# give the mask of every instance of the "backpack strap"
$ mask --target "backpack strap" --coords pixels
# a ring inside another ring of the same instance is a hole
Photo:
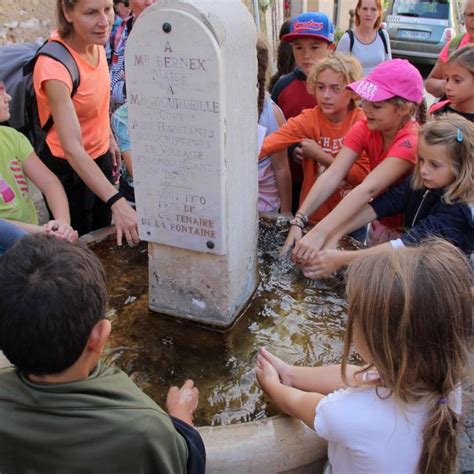
[[[348,34],[350,42],[350,47],[349,51],[351,54],[353,49],[354,43],[354,32],[350,29],[346,30],[347,35]]]
[[[62,64],[70,74],[72,82],[72,90],[70,95],[71,99],[75,95],[80,84],[80,74],[75,60],[65,45],[60,42],[55,40],[51,40],[46,42],[39,48],[34,57],[23,69],[23,75],[32,74],[37,60],[41,56],[46,56]],[[45,133],[49,131],[54,123],[54,119],[51,115],[42,128]]]
[[[387,39],[384,31],[381,27],[378,31],[378,33],[383,43],[385,51],[385,53],[387,56],[389,52],[388,49]]]

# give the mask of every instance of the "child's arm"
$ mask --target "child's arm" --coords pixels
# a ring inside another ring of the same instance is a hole
[[[365,205],[399,179],[411,169],[413,165],[411,162],[393,157],[388,157],[373,170],[360,185],[355,188],[338,204],[334,210],[321,221],[302,238],[297,242],[293,251],[293,255],[297,260],[309,263],[315,257],[317,252],[321,249],[332,232],[336,229],[343,223],[347,221]],[[318,183],[330,170],[332,165],[316,182],[310,193],[311,194]],[[315,210],[304,208],[306,200],[302,207],[304,207],[303,213],[309,214]],[[341,151],[346,149],[344,146]]]
[[[411,174],[402,182],[392,186],[385,192],[379,196],[370,203],[362,207],[360,211],[351,218],[344,222],[336,229],[332,232],[324,244],[323,249],[335,249],[341,237],[377,219],[389,216],[393,216],[404,212],[406,208],[408,199],[411,192]]]
[[[73,241],[77,239],[77,234],[70,225],[70,218],[68,202],[63,186],[59,180],[43,163],[33,151],[26,159],[23,163],[23,169],[25,174],[39,189],[45,197],[50,210],[53,215],[55,220],[48,222],[45,226],[46,233],[52,233],[58,237],[69,241]],[[27,230],[30,232],[38,232],[35,226]]]
[[[257,366],[256,371],[258,380],[262,388],[282,411],[305,422],[310,428],[314,428],[315,409],[320,400],[327,394],[346,386],[342,380],[341,365],[336,365],[317,367],[303,367],[291,366],[269,352],[265,348],[261,348],[257,357]],[[361,384],[356,379],[356,371],[363,369],[349,364],[346,369],[348,381],[351,385]]]
[[[428,92],[436,97],[440,97],[443,96],[445,88],[444,69],[444,62],[439,58],[436,63],[425,82],[425,87]]]
[[[289,146],[299,142],[306,137],[312,138],[311,126],[312,108],[304,111],[299,115],[297,117],[291,118],[286,123],[282,123],[279,129],[265,138],[259,156],[260,159],[285,149]]]
[[[376,255],[387,252],[387,250],[393,250],[393,247],[390,241],[370,248],[350,251],[331,249],[319,251],[315,257],[311,262],[311,263],[303,267],[303,273],[306,278],[313,279],[317,279],[327,277],[343,266],[346,266],[353,262],[357,258],[370,255]]]
[[[344,178],[348,173],[351,167],[358,158],[358,154],[344,145],[331,165],[315,182],[298,211],[308,216],[317,210],[329,197],[333,193]],[[282,249],[283,254],[293,247],[296,243],[301,241],[302,231],[298,227],[292,226]]]
[[[262,389],[272,400],[277,407],[285,413],[302,421],[313,430],[314,426],[315,411],[318,404],[325,396],[319,393],[307,392],[281,384],[278,373],[274,367],[264,358],[259,356],[257,360],[257,364],[256,373],[258,381]]]
[[[286,150],[283,150],[270,156],[280,200],[280,212],[283,214],[291,213],[292,205],[292,182],[290,169]],[[274,105],[273,110],[276,120],[279,126],[281,127],[285,125],[285,120],[282,113],[278,107]]]

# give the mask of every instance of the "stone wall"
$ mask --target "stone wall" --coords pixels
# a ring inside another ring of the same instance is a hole
[[[55,22],[54,13],[56,0],[1,0],[0,17],[0,45],[17,42],[36,41],[43,41],[48,36],[49,32],[54,26]]]
[[[21,42],[36,41],[40,42],[46,39],[51,29],[53,29],[55,24],[55,15],[54,15],[56,0],[0,0],[0,46],[8,43]],[[252,13],[253,13],[253,4],[252,0],[242,0]]]

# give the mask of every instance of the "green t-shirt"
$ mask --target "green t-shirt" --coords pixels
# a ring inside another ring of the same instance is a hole
[[[46,385],[31,383],[13,368],[0,370],[0,473],[5,474],[34,474],[38,473],[59,474],[174,474],[185,473],[188,454],[186,442],[174,428],[168,415],[139,389],[121,370],[100,364],[87,379],[71,383]]]
[[[33,148],[25,136],[10,127],[0,126],[0,218],[17,221],[30,224],[38,224],[38,219],[34,204],[29,195],[28,184],[23,171],[23,165],[25,161],[33,152]]]

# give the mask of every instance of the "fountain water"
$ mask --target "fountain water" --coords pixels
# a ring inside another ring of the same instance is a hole
[[[343,305],[340,295],[322,297],[321,288],[293,287],[285,275],[291,268],[275,261],[275,247],[266,247],[259,261],[270,260],[259,269],[262,283],[248,309],[230,332],[220,333],[181,322],[186,318],[202,325],[225,328],[233,324],[248,303],[257,286],[257,166],[256,32],[252,18],[240,0],[161,0],[144,12],[137,21],[127,43],[126,64],[129,120],[140,237],[150,243],[121,261],[125,249],[103,256],[104,263],[118,266],[107,270],[113,291],[109,315],[114,327],[108,358],[127,372],[147,392],[159,402],[168,384],[181,382],[183,377],[192,377],[201,390],[201,408],[196,421],[208,426],[199,428],[204,438],[208,455],[208,472],[304,472],[312,464],[311,470],[325,455],[325,443],[300,422],[281,416],[268,416],[274,413],[263,401],[253,373],[253,358],[258,345],[287,349],[292,362],[311,363],[317,358],[313,348],[321,347],[320,363],[327,362],[327,356],[338,352]],[[329,318],[307,318],[308,311],[326,302]],[[149,297],[143,277],[148,255]],[[173,317],[168,319],[147,311],[146,307]],[[247,422],[228,426],[233,420]],[[278,228],[272,222],[266,230]]]

